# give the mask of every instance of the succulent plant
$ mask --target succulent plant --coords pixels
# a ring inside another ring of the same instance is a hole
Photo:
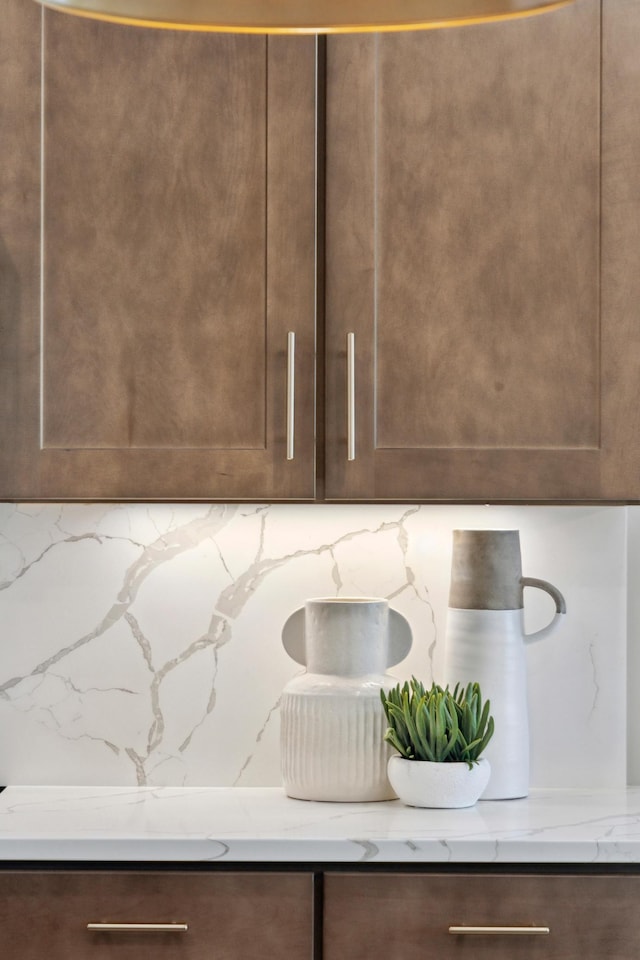
[[[494,720],[490,713],[490,700],[483,703],[479,683],[470,683],[465,687],[457,683],[453,692],[434,683],[428,690],[413,676],[410,682],[398,685],[387,692],[380,690],[381,698],[389,726],[384,737],[404,759],[437,762],[467,762],[470,768],[477,761],[494,733]]]

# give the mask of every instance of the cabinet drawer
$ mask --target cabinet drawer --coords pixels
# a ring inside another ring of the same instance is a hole
[[[0,923],[2,956],[17,960],[178,960],[310,960],[312,939],[312,876],[297,874],[210,874],[179,872],[138,872],[0,871]],[[125,930],[87,929],[87,924],[172,924],[170,929]]]
[[[636,960],[640,953],[640,921],[637,908],[640,896],[640,877],[615,876],[435,875],[346,875],[328,875],[325,882],[324,960],[369,960],[373,952],[390,960],[530,960]],[[549,928],[549,933],[486,932],[481,934],[449,932],[452,926]]]

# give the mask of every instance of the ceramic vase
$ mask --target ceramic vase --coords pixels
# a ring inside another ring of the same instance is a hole
[[[291,657],[306,667],[306,672],[290,681],[284,689],[281,702],[281,761],[283,782],[286,794],[297,799],[350,802],[387,800],[396,797],[387,777],[387,762],[391,751],[383,738],[387,726],[379,691],[394,686],[397,680],[385,671],[408,655],[412,640],[411,629],[404,617],[389,608],[386,599],[317,598],[308,600],[303,610],[296,611],[287,621],[283,630],[283,644]]]
[[[491,776],[481,799],[509,799],[527,796],[529,788],[529,728],[527,694],[526,644],[543,639],[555,630],[567,609],[562,594],[547,581],[522,576],[519,534],[517,530],[456,530],[453,534],[452,572],[445,642],[444,682],[453,687],[459,681],[465,684],[476,681],[480,684],[483,699],[489,699],[495,723],[495,732],[484,753],[491,766]],[[525,586],[536,587],[550,594],[555,604],[555,614],[548,626],[532,634],[525,635],[523,617],[523,590]]]
[[[490,765],[486,758],[482,758],[471,766],[465,762],[434,762],[409,760],[395,754],[388,761],[388,775],[391,784],[400,799],[407,805],[419,807],[448,808],[460,808],[474,805],[486,787],[490,776]]]

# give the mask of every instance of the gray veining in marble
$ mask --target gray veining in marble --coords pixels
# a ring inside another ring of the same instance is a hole
[[[130,788],[10,787],[0,797],[0,860],[265,862],[438,863],[564,863],[601,864],[640,863],[640,789],[596,790],[534,790],[526,800],[479,802],[475,807],[458,810],[436,810],[408,808],[399,801],[353,804],[320,803],[292,800],[279,788]]]
[[[567,599],[568,615],[560,634],[529,649],[533,786],[621,785],[625,783],[625,734],[611,743],[607,729],[624,730],[625,696],[626,508],[434,506],[400,505],[288,505],[0,504],[0,783],[275,787],[279,782],[279,702],[283,685],[300,669],[283,651],[279,632],[288,615],[310,596],[384,596],[411,621],[415,638],[413,652],[392,673],[437,679],[441,662],[451,562],[451,530],[461,526],[520,528],[524,570],[557,583]],[[550,616],[543,597],[524,594],[530,630],[538,629]],[[569,759],[556,731],[561,728],[574,745]]]

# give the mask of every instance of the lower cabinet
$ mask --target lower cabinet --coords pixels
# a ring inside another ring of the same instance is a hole
[[[312,874],[295,873],[232,873],[105,871],[29,871],[0,871],[0,954],[8,960],[163,960],[310,960],[312,947]]]
[[[640,873],[591,874],[504,872],[439,873],[428,868],[416,873],[381,871],[324,872],[324,908],[320,910],[319,875],[306,866],[293,870],[222,871],[206,870],[7,869],[0,872],[0,954],[12,960],[371,960],[535,960],[636,960],[640,954]]]
[[[639,876],[535,875],[510,874],[396,875],[390,873],[373,875],[351,874],[328,874],[325,880],[324,960],[370,960],[374,955],[389,960],[454,960],[588,960],[636,960],[640,953]]]

